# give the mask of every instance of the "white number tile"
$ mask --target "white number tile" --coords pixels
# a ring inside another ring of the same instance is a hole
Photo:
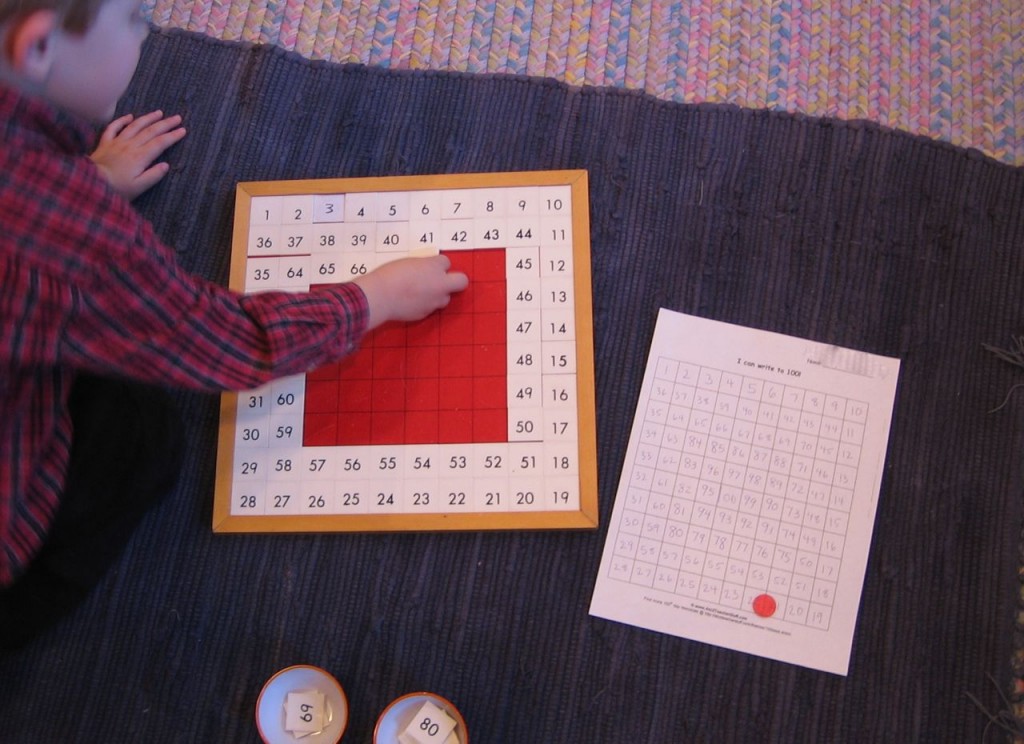
[[[509,500],[508,511],[539,511],[545,509],[544,496],[544,479],[539,477],[510,478]]]
[[[507,344],[507,360],[509,375],[530,375],[542,373],[541,345],[534,343],[519,342],[513,340]]]
[[[506,219],[491,215],[476,217],[473,221],[473,248],[486,248],[503,247],[509,242]]]
[[[545,508],[553,510],[577,510],[579,506],[579,489],[578,478],[565,476],[546,478],[544,496],[546,500]]]
[[[562,409],[575,410],[577,401],[576,386],[576,380],[574,376],[568,375],[543,375],[543,391],[542,400],[545,410],[557,410]]]
[[[313,201],[311,195],[287,195],[281,197],[281,206],[280,221],[282,225],[301,224],[310,224],[313,220]]]
[[[302,452],[302,459],[300,466],[304,479],[307,483],[334,482],[337,466],[339,459],[336,454],[336,448],[324,447],[303,447]]]
[[[250,258],[247,263],[245,278],[245,291],[249,293],[269,290],[278,286],[279,278],[279,258]]]
[[[406,447],[403,460],[403,474],[405,478],[412,479],[428,477],[437,478],[442,466],[438,445],[416,445]]]
[[[262,482],[266,480],[268,453],[264,450],[247,450],[237,452],[235,458],[234,474],[237,481]]]
[[[542,310],[571,308],[574,303],[574,288],[571,278],[564,276],[556,276],[552,277],[543,277],[541,282],[540,303]]]
[[[507,311],[507,343],[531,344],[535,348],[539,348],[538,344],[542,339],[542,313],[536,309]]]
[[[541,333],[543,340],[547,341],[554,340],[575,340],[575,315],[571,305],[564,306],[546,309],[542,312]]]
[[[538,442],[543,439],[544,409],[516,408],[518,409],[510,409],[508,438],[509,442]]]
[[[565,441],[576,443],[578,439],[578,425],[574,410],[564,407],[554,407],[550,408],[546,406],[544,410],[544,440],[554,442]]]
[[[543,341],[542,346],[542,374],[572,374],[576,372],[576,366],[575,343],[571,341]]]
[[[296,256],[280,259],[278,271],[278,287],[286,289],[307,289],[310,283],[310,258],[306,256]]]
[[[575,441],[563,443],[551,444],[546,448],[543,471],[545,475],[552,476],[574,475],[578,474],[578,450]]]
[[[514,409],[530,409],[540,407],[543,403],[542,394],[543,396],[542,382],[543,378],[537,370],[535,373],[510,375],[508,381],[507,401],[511,416]]]
[[[408,221],[410,209],[410,197],[409,192],[383,192],[377,194],[377,206],[376,219],[380,222],[387,222]]]
[[[409,223],[409,243],[408,248],[410,254],[419,256],[428,255],[435,255],[438,251],[438,246],[440,242],[442,233],[442,224],[440,220],[430,220],[428,221],[417,221]]]
[[[304,476],[303,468],[306,463],[300,447],[274,449],[268,453],[266,475],[268,482],[287,482],[299,480]]]
[[[474,490],[478,484],[461,481],[446,481],[442,480],[437,487],[439,507],[436,511],[447,512],[466,512],[477,511],[475,504]]]
[[[340,239],[333,249],[337,251],[363,251],[370,252],[374,251],[379,241],[378,234],[380,227],[374,223],[360,222],[356,223],[347,223],[342,226],[340,232]]]
[[[509,248],[515,250],[536,250],[541,244],[542,235],[540,218],[536,216],[512,216],[507,219],[507,235]]]
[[[411,248],[411,242],[409,238],[409,225],[405,222],[397,223],[382,223],[377,226],[374,250],[383,253],[407,253]]]
[[[441,219],[446,220],[469,218],[473,217],[474,197],[474,189],[449,189],[441,192]]]
[[[238,481],[233,483],[230,508],[230,514],[235,515],[263,515],[265,511],[265,487],[263,483],[257,482],[244,482]]]
[[[312,225],[307,224],[283,225],[280,230],[280,234],[276,252],[283,255],[298,255],[311,253],[313,246],[313,238],[315,230]]]
[[[296,411],[301,413],[305,382],[305,375],[293,375],[288,377],[278,379],[269,385],[269,400],[272,412]]]
[[[338,251],[347,246],[346,237],[352,230],[349,226],[343,223],[336,224],[318,224],[313,226],[310,232],[310,239],[309,252],[316,255]]]
[[[473,510],[482,512],[497,511],[508,511],[510,503],[510,478],[481,478],[474,482],[472,490]]]
[[[571,281],[573,266],[573,256],[571,246],[545,246],[540,267],[542,276],[554,278],[559,277]]]
[[[362,479],[354,479],[336,484],[334,512],[340,514],[363,514],[367,512],[367,506],[371,498],[370,490],[372,486],[370,482]]]
[[[410,192],[409,213],[409,220],[414,223],[424,220],[441,220],[442,191],[428,190],[425,191]]]
[[[506,248],[505,256],[506,262],[505,272],[507,278],[518,277],[539,277],[539,249],[535,247],[529,248]]]
[[[445,251],[470,249],[474,247],[472,243],[474,226],[472,219],[449,219],[442,220],[437,245],[440,250]]]
[[[509,312],[530,309],[539,309],[541,305],[541,283],[539,278],[516,277],[507,278],[507,300]]]
[[[276,225],[260,225],[250,229],[248,237],[247,256],[267,256],[281,253],[280,241],[281,227]]]
[[[340,222],[344,220],[344,208],[345,196],[342,194],[319,194],[313,196],[313,223],[329,223]]]
[[[402,494],[403,511],[414,513],[436,513],[445,511],[446,492],[438,479],[415,478],[407,481],[401,486]]]
[[[562,246],[571,246],[572,242],[572,222],[570,217],[553,216],[547,217],[542,216],[541,220],[540,235],[540,244],[545,247]]]
[[[332,483],[305,483],[299,494],[299,508],[301,514],[330,514],[335,512],[335,490]]]
[[[346,194],[345,205],[345,222],[374,222],[377,218],[376,203],[377,205],[377,194],[372,192]]]
[[[508,215],[524,215],[539,214],[540,208],[540,197],[541,187],[533,186],[522,186],[505,188],[505,195]]]
[[[250,217],[249,221],[250,225],[275,225],[280,224],[282,205],[282,197],[278,196],[258,196],[252,198],[250,204]]]
[[[268,432],[269,428],[269,417],[264,417],[253,421],[241,422],[236,428],[235,445],[238,450],[261,449],[267,449],[269,438]]]
[[[503,217],[507,212],[507,194],[505,188],[481,188],[472,190],[472,198],[473,214],[477,217],[485,217],[490,216]]]
[[[273,452],[283,448],[290,449],[301,446],[303,421],[301,411],[288,411],[279,413],[271,413],[269,423],[270,447]]]
[[[272,515],[296,515],[302,513],[300,496],[302,491],[301,484],[295,481],[274,481],[268,483],[265,492],[265,514]]]

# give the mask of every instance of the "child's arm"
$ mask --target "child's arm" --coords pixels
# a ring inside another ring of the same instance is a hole
[[[130,200],[152,187],[164,177],[170,168],[166,163],[152,163],[162,153],[185,136],[186,130],[180,126],[181,117],[177,115],[164,118],[162,111],[155,111],[137,118],[129,114],[117,119],[107,126],[100,138],[97,148],[90,157],[104,176],[118,192]]]
[[[427,258],[406,258],[387,263],[353,281],[361,288],[366,296],[369,309],[368,330],[390,320],[415,321],[448,304],[452,293],[464,290],[468,284],[468,276],[459,272],[447,272],[452,262],[445,256],[440,255]]]

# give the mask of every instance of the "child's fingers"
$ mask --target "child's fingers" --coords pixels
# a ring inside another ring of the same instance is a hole
[[[132,114],[126,114],[116,119],[109,123],[100,136],[100,141],[104,142],[108,142],[112,140],[122,133],[132,122],[134,118]]]

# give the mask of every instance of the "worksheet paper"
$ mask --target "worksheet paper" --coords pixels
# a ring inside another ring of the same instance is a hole
[[[846,675],[877,505],[899,369],[899,360],[662,310],[659,314],[590,609],[594,616],[841,675]]]

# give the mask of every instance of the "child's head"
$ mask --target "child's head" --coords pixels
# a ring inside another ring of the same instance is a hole
[[[129,83],[137,64],[141,45],[149,29],[140,14],[140,0],[0,0],[0,78],[19,87],[29,93],[43,97],[64,109],[98,123],[111,118],[117,101]]]
[[[42,10],[54,11],[60,20],[62,27],[68,32],[81,34],[86,32],[96,17],[103,0],[0,0],[0,27],[15,19],[26,16],[32,12]]]

